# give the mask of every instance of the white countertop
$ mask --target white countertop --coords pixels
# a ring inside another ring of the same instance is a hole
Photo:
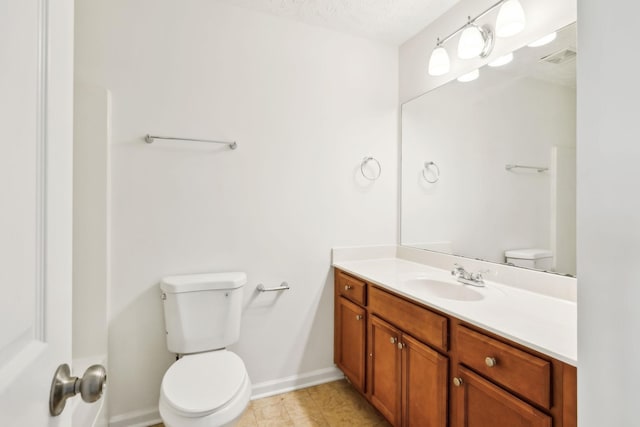
[[[449,271],[397,258],[378,258],[363,260],[346,260],[334,262],[333,266],[363,279],[370,283],[380,286],[440,311],[569,364],[577,367],[577,304],[571,301],[488,281],[485,287],[471,287],[483,296],[481,300],[463,301],[435,297],[429,292],[421,291],[419,287],[406,285],[407,279],[424,278],[451,282],[452,277]]]

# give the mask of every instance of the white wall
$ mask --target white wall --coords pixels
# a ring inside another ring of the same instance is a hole
[[[520,0],[526,15],[527,24],[524,30],[517,35],[509,38],[497,38],[492,52],[486,59],[458,60],[455,55],[459,36],[455,37],[444,45],[447,49],[451,60],[451,71],[444,76],[434,77],[427,75],[428,61],[438,37],[444,38],[465,23],[467,16],[475,16],[493,4],[495,0],[462,0],[412,39],[403,44],[400,48],[399,92],[401,102],[405,102],[442,84],[483,65],[536,39],[576,21],[576,0]],[[477,22],[481,24],[490,24],[494,29],[497,9]]]
[[[577,151],[578,183],[578,273],[579,279],[578,310],[579,333],[578,404],[580,427],[633,426],[638,424],[638,393],[637,380],[640,376],[640,340],[637,335],[640,330],[640,270],[637,263],[640,258],[640,201],[638,194],[640,147],[638,136],[640,85],[637,79],[637,71],[640,65],[639,56],[629,53],[637,51],[636,18],[640,12],[640,3],[628,1],[603,2],[585,1],[579,3],[578,60],[578,147]]]
[[[479,79],[469,83],[452,82],[404,105],[402,116],[402,219],[401,242],[407,244],[446,241],[451,242],[452,253],[504,263],[504,250],[527,248],[551,248],[551,180],[555,172],[550,165],[553,146],[575,147],[575,89],[533,78],[510,75],[501,69],[483,68]],[[435,185],[425,182],[421,173],[425,161],[434,161],[440,169],[441,178]],[[547,172],[520,170],[505,171],[506,164],[534,165],[550,168]],[[571,267],[562,273],[575,273],[575,266]]]
[[[156,410],[161,377],[173,358],[166,350],[158,282],[163,275],[239,269],[248,273],[241,341],[232,347],[244,358],[254,384],[332,367],[332,283],[329,248],[342,245],[396,243],[397,133],[397,48],[204,0],[161,2],[151,0],[95,2],[77,1],[77,78],[111,90],[113,111],[112,158],[112,275],[109,343],[111,415],[126,424],[128,416]],[[145,133],[238,140],[238,149],[232,152],[223,146],[164,142],[147,145],[141,140]],[[381,178],[372,184],[359,177],[359,163],[365,155],[375,155],[383,167]],[[280,295],[254,293],[256,284],[277,285],[286,279],[293,289]]]
[[[110,94],[105,89],[89,85],[76,81],[74,87],[74,136],[73,243],[73,359],[104,358],[107,353],[109,263],[109,148],[110,126]]]

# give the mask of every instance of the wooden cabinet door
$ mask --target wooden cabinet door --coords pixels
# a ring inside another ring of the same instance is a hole
[[[369,364],[370,368],[369,387],[369,395],[371,403],[395,426],[401,426],[401,353],[398,347],[401,337],[401,332],[389,324],[374,316],[370,316],[369,329]]]
[[[403,427],[447,427],[447,412],[448,358],[438,353],[422,343],[409,336],[405,335],[402,339],[403,344],[402,357],[402,376],[404,380],[402,401],[404,409]]]
[[[336,359],[336,363],[355,387],[360,391],[364,393],[365,389],[365,354],[366,348],[365,344],[366,334],[366,329],[365,310],[342,297],[337,298],[338,304],[336,308],[338,312],[337,344]]]
[[[463,367],[459,367],[457,378],[463,381],[459,386],[453,386],[453,394],[457,423],[454,427],[495,427],[499,426],[518,427],[552,427],[552,418],[504,390]]]

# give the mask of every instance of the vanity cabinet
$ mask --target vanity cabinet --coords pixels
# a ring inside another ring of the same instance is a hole
[[[457,421],[454,427],[494,427],[498,426],[521,427],[552,427],[553,423],[551,417],[490,382],[475,374],[471,370],[464,367],[459,367],[457,376],[453,378],[455,389],[452,395],[454,402],[454,408]]]
[[[336,352],[336,358],[335,362],[358,391],[365,393],[365,365],[366,323],[365,319],[366,313],[364,309],[349,301],[345,297],[340,297],[337,301],[336,313],[339,318],[340,327],[337,331],[337,343],[336,348],[340,348],[340,352]]]
[[[576,368],[472,325],[335,269],[335,330],[334,361],[348,379],[379,411],[394,427],[577,427]]]
[[[365,304],[366,300],[366,287],[365,283],[341,272],[337,272],[335,283],[334,348],[334,361],[354,387],[363,394],[365,393],[366,359],[366,339],[367,329]]]
[[[369,325],[369,401],[395,426],[445,427],[447,422],[447,395],[448,359],[414,338],[374,315],[371,315]]]

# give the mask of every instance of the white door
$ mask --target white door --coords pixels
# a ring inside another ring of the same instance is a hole
[[[73,0],[0,0],[0,423],[1,427],[70,426],[69,416],[51,417],[49,413],[49,390],[54,372],[59,364],[71,362],[72,125],[73,57]]]

